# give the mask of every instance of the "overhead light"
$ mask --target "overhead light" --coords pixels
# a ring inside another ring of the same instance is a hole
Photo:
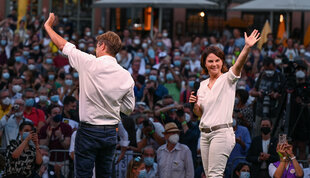
[[[205,13],[203,11],[199,13],[200,17],[204,17],[205,15]]]

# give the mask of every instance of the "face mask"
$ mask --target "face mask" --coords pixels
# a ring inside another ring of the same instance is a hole
[[[51,74],[49,75],[48,76],[49,80],[54,80],[55,76],[56,75]]]
[[[240,178],[250,178],[250,172],[240,172]]]
[[[52,95],[54,96],[50,96],[52,97],[50,98],[52,102],[57,103],[59,100],[59,95]]]
[[[93,52],[95,48],[93,47],[88,47],[88,51],[91,52]]]
[[[185,69],[189,70],[190,69],[190,65],[186,64],[185,67]]]
[[[232,63],[232,59],[229,58],[225,60],[227,64],[231,65]]]
[[[168,33],[163,33],[163,37],[168,37]]]
[[[43,102],[47,101],[48,99],[48,97],[43,95],[41,95],[40,97],[39,95],[39,100]]]
[[[169,72],[166,76],[167,80],[171,81],[175,79],[174,78],[172,74],[170,73]]]
[[[180,72],[179,71],[175,71],[175,72],[176,75],[180,75]]]
[[[140,39],[134,39],[134,44],[139,45],[140,43]]]
[[[104,31],[102,30],[98,30],[98,34],[100,35],[104,33]]]
[[[296,75],[296,78],[301,79],[305,78],[306,75],[305,74],[303,71],[299,70],[300,71],[297,71],[295,75]]]
[[[31,36],[28,34],[26,34],[24,35],[25,39],[27,39]]]
[[[146,49],[148,47],[147,43],[142,43],[142,48]]]
[[[91,32],[86,32],[86,36],[91,36]]]
[[[236,120],[234,118],[233,121],[232,125],[234,128],[237,124]]]
[[[49,59],[46,59],[46,63],[49,64],[53,64],[53,60],[51,58],[47,58]]]
[[[12,89],[13,92],[15,93],[19,93],[22,89],[23,88],[19,85],[14,85]]]
[[[265,135],[269,134],[271,132],[271,128],[269,127],[261,127],[261,132]]]
[[[305,49],[300,49],[300,53],[303,54],[305,53]]]
[[[138,56],[141,58],[143,57],[143,53],[142,52],[138,52],[137,55]]]
[[[57,115],[53,117],[53,121],[57,123],[62,121],[62,116],[61,115]]]
[[[278,58],[276,59],[275,60],[275,64],[278,65],[282,63],[282,60]]]
[[[266,76],[268,77],[272,77],[274,75],[274,71],[272,70],[265,70]]]
[[[65,23],[69,20],[67,18],[63,18],[63,22]]]
[[[244,86],[238,86],[237,89],[247,90],[246,89],[246,87]]]
[[[145,69],[145,73],[148,74],[150,73],[150,69]]]
[[[150,75],[149,78],[150,80],[157,81],[157,76],[153,75]]]
[[[23,140],[24,140],[29,136],[30,132],[24,132],[22,135]]]
[[[48,165],[49,161],[49,157],[44,155],[43,157],[42,155],[43,165]]]
[[[22,61],[22,57],[20,56],[15,56],[15,61],[17,62],[21,62]]]
[[[36,51],[39,51],[39,46],[35,46],[32,48]]]
[[[147,177],[147,173],[145,169],[141,170],[140,171],[138,177],[139,178],[146,178]]]
[[[6,98],[2,100],[2,103],[7,106],[11,104],[11,99],[8,97],[6,97]]]
[[[175,67],[176,66],[180,66],[181,65],[181,61],[177,60],[175,61],[174,62]]]
[[[178,134],[174,134],[172,135],[168,138],[168,141],[173,144],[177,144],[179,140],[179,135]]]
[[[71,80],[65,80],[65,84],[68,86],[71,86],[73,83],[73,81]]]
[[[236,51],[234,54],[236,55],[234,56],[239,56],[240,55],[240,51]]]
[[[204,41],[204,45],[207,46],[209,44],[208,41]]]
[[[141,131],[143,128],[143,124],[142,123],[138,125],[138,127]]]
[[[14,114],[16,117],[21,117],[23,115],[23,111],[19,112],[18,112]]]
[[[189,82],[189,87],[191,88],[195,87],[194,86],[195,81],[189,81],[188,84]]]
[[[185,113],[184,116],[185,116],[185,120],[187,123],[190,122],[191,117],[190,116],[188,113]]]
[[[85,44],[84,43],[80,43],[79,46],[80,49],[84,49],[85,48]]]
[[[65,78],[65,74],[63,72],[59,74],[59,76],[62,80],[63,79]]]
[[[32,98],[30,98],[25,101],[25,106],[29,107],[33,107],[34,103],[34,99]]]
[[[272,48],[272,45],[267,45],[267,48],[270,49]]]
[[[145,165],[148,166],[152,166],[154,163],[154,158],[152,157],[145,157],[144,160]]]
[[[235,100],[235,104],[236,106],[239,102],[239,98],[236,97]]]
[[[1,40],[1,45],[4,46],[6,45],[6,40]]]
[[[30,51],[23,51],[23,55],[27,57],[27,55],[28,57],[30,53],[28,52]]]
[[[69,37],[68,38],[67,36],[63,38],[67,41],[69,40]]]
[[[36,68],[34,64],[29,64],[28,67],[29,70],[35,70],[35,68]]]
[[[174,56],[180,56],[180,52],[176,52],[175,51]]]
[[[76,72],[74,72],[73,75],[74,78],[78,78],[79,76],[80,75]]]
[[[72,38],[74,41],[77,37],[74,35],[72,35],[71,39]]]
[[[59,30],[59,33],[62,34],[65,32],[63,30]]]
[[[8,73],[3,73],[2,76],[4,79],[9,79],[10,78],[10,74]]]
[[[162,46],[162,42],[157,42],[157,46],[160,47]]]

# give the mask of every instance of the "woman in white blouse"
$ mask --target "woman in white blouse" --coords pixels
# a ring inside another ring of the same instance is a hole
[[[245,45],[236,62],[228,71],[227,67],[224,65],[225,55],[223,51],[217,47],[213,46],[207,48],[201,56],[201,66],[205,74],[209,74],[210,78],[201,82],[197,97],[192,93],[189,100],[191,103],[195,103],[193,111],[197,116],[201,117],[200,125],[201,135],[200,143],[201,147],[201,153],[205,174],[209,177],[215,178],[216,177],[223,177],[223,175],[227,160],[235,144],[235,137],[232,125],[232,116],[235,98],[236,83],[240,76],[243,66],[245,63],[251,47],[260,39],[258,30],[254,30],[249,37],[245,32]]]

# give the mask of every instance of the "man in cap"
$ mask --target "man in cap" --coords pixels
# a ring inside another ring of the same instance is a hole
[[[162,145],[157,151],[157,161],[159,169],[158,171],[159,175],[159,177],[164,178],[174,177],[179,178],[190,178],[194,177],[194,170],[191,153],[190,149],[185,145],[183,144],[178,143],[179,141],[179,135],[180,131],[175,123],[171,122],[165,125],[165,132],[163,132],[164,136],[165,136],[166,144]]]

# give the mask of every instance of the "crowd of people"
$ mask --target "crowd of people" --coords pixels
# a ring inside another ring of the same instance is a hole
[[[201,55],[207,47],[216,46],[225,52],[225,66],[229,68],[234,65],[245,43],[239,29],[224,30],[222,35],[196,36],[172,39],[168,30],[160,32],[156,29],[153,37],[126,29],[118,32],[122,40],[123,47],[116,57],[119,64],[130,72],[135,83],[134,91],[136,103],[134,112],[129,116],[121,114],[122,121],[119,125],[119,138],[118,149],[122,151],[116,163],[120,161],[128,151],[142,155],[134,158],[128,163],[127,178],[146,177],[205,177],[200,160],[200,141],[199,118],[192,111],[193,107],[189,102],[190,95],[200,82],[208,78],[208,74],[202,74]],[[16,10],[0,22],[0,129],[1,147],[5,152],[0,169],[4,177],[73,177],[73,169],[75,132],[79,126],[78,100],[80,79],[77,71],[69,66],[68,59],[51,41],[42,27],[45,18],[27,16],[17,23]],[[282,41],[275,40],[273,34],[269,34],[261,49],[254,47],[250,50],[249,58],[244,66],[237,84],[233,116],[233,127],[236,139],[236,143],[228,159],[224,177],[281,177],[285,175],[289,177],[309,176],[297,160],[306,160],[309,147],[309,119],[310,87],[309,83],[310,65],[310,45],[304,46],[300,40],[288,38]],[[90,27],[86,27],[83,32],[74,31],[73,24],[66,18],[58,19],[55,30],[68,41],[87,54],[95,54],[95,37],[104,33],[104,27],[99,27],[93,34]],[[283,143],[278,143],[278,135],[286,130],[289,140]],[[55,154],[52,150],[70,150]],[[216,108],[221,111],[221,105]]]

